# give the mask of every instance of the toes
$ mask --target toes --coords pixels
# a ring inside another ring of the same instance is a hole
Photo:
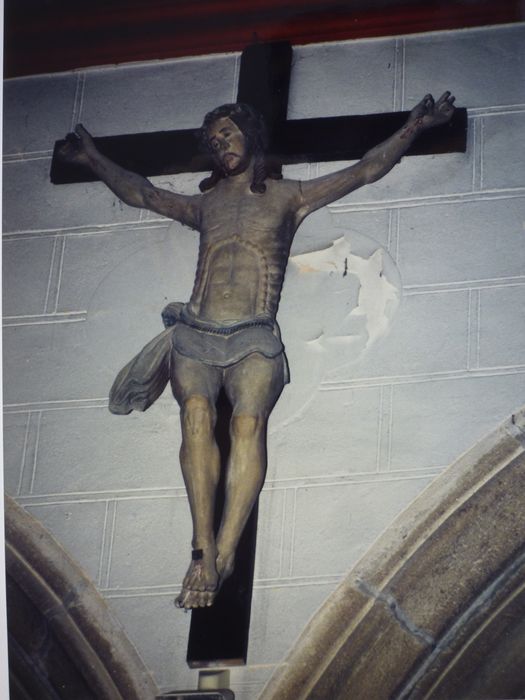
[[[188,601],[188,606],[194,609],[202,607],[201,601],[202,593],[196,591],[192,591]]]
[[[190,604],[192,608],[203,608],[208,606],[209,593],[205,592],[194,592],[190,599]]]
[[[208,607],[213,603],[219,584],[219,578],[216,571],[212,566],[210,569],[204,567],[201,562],[192,562],[184,578],[181,592],[174,602],[176,607],[187,610],[200,607]]]
[[[186,607],[186,602],[188,594],[188,590],[187,592],[183,587],[183,589],[180,594],[176,597],[174,601],[174,605],[178,608],[181,609]]]
[[[186,610],[198,608],[209,607],[213,604],[216,596],[216,591],[200,591],[183,589],[179,595],[175,598],[174,603],[175,607]]]
[[[199,607],[198,596],[200,595],[196,591],[190,590],[184,590],[179,597],[181,601],[181,607],[187,610]]]
[[[197,599],[198,607],[204,608],[211,606],[215,597],[215,593],[210,591],[206,591],[199,594]]]
[[[200,593],[198,597],[198,607],[206,607],[207,593],[205,592],[201,593]]]
[[[183,589],[179,595],[175,600],[174,603],[177,608],[187,610],[193,607],[192,602],[192,591],[188,591],[183,588]]]

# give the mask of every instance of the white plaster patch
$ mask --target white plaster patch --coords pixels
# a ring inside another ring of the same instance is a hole
[[[381,244],[369,237],[356,232],[345,232],[330,225],[323,228],[321,237],[325,241],[329,232],[332,240],[325,248],[291,256],[288,266],[278,318],[281,326],[290,366],[292,384],[279,401],[272,416],[271,432],[281,429],[298,419],[307,408],[323,378],[331,371],[360,359],[370,346],[388,332],[401,298],[401,280],[396,265]]]
[[[363,331],[366,336],[365,348],[387,332],[400,300],[400,283],[396,268],[386,252],[380,246],[366,258],[352,253],[354,246],[348,238],[342,237],[333,242],[329,248],[293,257],[290,262],[297,267],[300,274],[323,272],[322,280],[324,291],[333,294],[333,305],[329,299],[328,304],[333,312],[324,317],[322,330],[318,337],[311,341],[319,347],[325,347],[329,343],[337,342],[355,345],[355,324],[351,324],[355,318],[364,317],[365,327],[358,334],[363,340]],[[355,299],[355,285],[357,279],[357,299]]]

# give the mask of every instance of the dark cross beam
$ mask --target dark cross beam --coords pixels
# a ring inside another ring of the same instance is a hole
[[[403,125],[409,112],[386,113],[361,116],[345,116],[290,120],[286,120],[292,57],[292,47],[286,41],[267,44],[253,44],[242,52],[237,100],[251,104],[261,112],[266,120],[270,137],[269,157],[283,165],[310,162],[325,162],[359,159],[371,148],[387,138]],[[100,151],[122,166],[147,177],[188,172],[211,171],[212,164],[210,156],[199,151],[196,129],[186,129],[95,138],[95,142]],[[449,124],[429,130],[419,137],[409,150],[406,155],[423,155],[466,151],[467,116],[466,109],[457,109]],[[63,162],[57,156],[57,150],[65,141],[56,141],[51,168],[51,180],[55,185],[94,181],[98,179],[89,169]]]
[[[251,104],[265,116],[270,138],[270,157],[283,164],[352,160],[362,157],[366,151],[387,138],[404,124],[409,112],[361,116],[348,116],[293,120],[286,120],[293,49],[287,42],[266,44],[253,44],[242,52],[237,100]],[[187,660],[191,667],[246,664],[254,568],[257,521],[257,504],[248,522],[239,545],[234,574],[225,584],[212,607],[193,611],[189,638]],[[212,165],[209,155],[199,152],[195,129],[96,138],[95,142],[100,151],[127,169],[149,176],[205,171],[210,170]],[[431,130],[422,135],[408,151],[409,155],[466,151],[467,110],[459,108],[449,124]],[[97,179],[90,170],[62,162],[56,157],[56,150],[65,141],[57,141],[51,168],[51,181],[56,184],[93,181]],[[229,407],[222,395],[217,429],[223,468],[228,450]],[[219,521],[221,506],[219,495],[216,525]]]

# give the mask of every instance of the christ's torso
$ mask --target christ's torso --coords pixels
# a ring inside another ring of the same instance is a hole
[[[189,308],[194,315],[206,321],[229,324],[260,317],[275,319],[291,243],[299,222],[298,212],[301,205],[301,194],[298,182],[284,180],[278,181],[266,180],[267,190],[263,195],[250,192],[248,183],[232,179],[219,182],[212,191],[202,196],[199,257],[194,287]]]

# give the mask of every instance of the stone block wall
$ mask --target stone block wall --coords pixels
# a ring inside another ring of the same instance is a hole
[[[525,268],[525,25],[295,47],[289,118],[407,110],[426,93],[451,89],[469,113],[468,153],[406,158],[383,180],[352,194],[306,220],[296,237],[293,256],[324,249],[343,236],[353,252],[355,268],[379,255],[396,292],[393,307],[346,315],[340,298],[355,300],[370,288],[362,275],[348,275],[349,286],[339,290],[322,264],[316,274],[302,274],[299,259],[291,264],[279,316],[293,376],[270,420],[268,478],[261,497],[255,585],[248,667],[232,670],[232,685],[239,700],[253,700],[315,610],[379,534],[442,469],[525,401]],[[198,250],[195,234],[176,223],[121,204],[101,183],[51,186],[49,172],[53,143],[81,120],[96,136],[198,126],[207,110],[235,99],[240,56],[231,54],[8,80],[4,88],[4,397],[5,489],[60,540],[99,586],[163,690],[196,686],[196,673],[185,666],[189,617],[171,606],[189,559],[190,517],[177,459],[180,440],[178,408],[167,392],[146,414],[117,417],[107,413],[107,392],[116,372],[161,328],[159,312],[167,301],[189,298]],[[195,193],[199,175],[154,178],[157,185]],[[306,179],[343,166],[339,163],[289,167],[287,176]],[[380,333],[370,334],[371,317],[384,324]],[[337,329],[341,319],[349,324],[341,336]]]

